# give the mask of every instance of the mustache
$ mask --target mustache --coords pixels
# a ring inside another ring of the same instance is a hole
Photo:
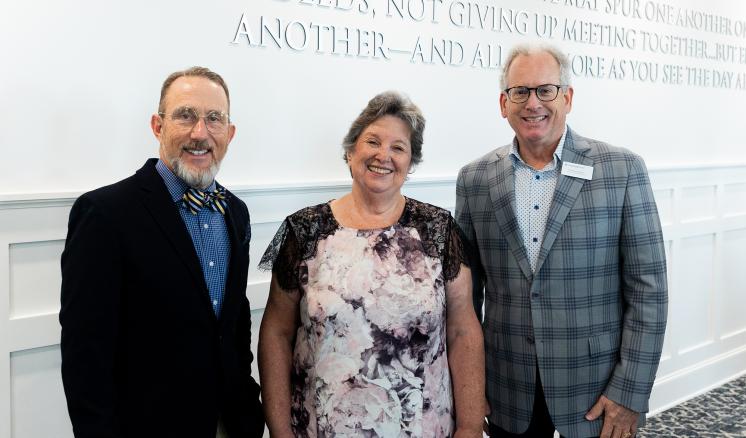
[[[207,140],[201,140],[199,141],[192,141],[188,143],[182,145],[181,148],[182,150],[187,149],[196,149],[211,150],[212,148]]]

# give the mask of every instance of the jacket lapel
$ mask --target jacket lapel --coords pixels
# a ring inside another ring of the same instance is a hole
[[[521,270],[528,280],[532,280],[532,273],[527,257],[515,211],[514,176],[514,168],[509,156],[510,147],[498,149],[495,162],[489,164],[487,168],[489,191],[492,203],[492,208],[496,216],[498,226],[501,232],[508,242],[511,251]]]
[[[586,180],[560,174],[558,178],[557,185],[548,216],[546,228],[542,244],[537,261],[536,272],[539,272],[569,212],[576,202],[578,195]],[[594,161],[585,154],[590,148],[585,140],[574,138],[574,133],[568,128],[561,160],[563,164],[567,162],[589,166],[593,167]]]
[[[163,181],[155,168],[156,159],[150,159],[137,173],[140,179],[142,194],[142,202],[173,247],[175,252],[185,265],[190,275],[199,287],[198,290],[203,291],[208,290],[204,279],[198,257],[192,241],[184,223]],[[205,295],[205,299],[209,305],[209,297]]]
[[[248,266],[248,244],[246,235],[249,220],[239,213],[239,207],[237,198],[232,193],[228,192],[228,207],[225,217],[226,226],[231,244],[231,248],[227,274],[223,309],[228,308],[230,302],[239,298],[234,291],[238,286],[236,283],[239,277],[239,269]],[[239,286],[238,290],[242,290]]]

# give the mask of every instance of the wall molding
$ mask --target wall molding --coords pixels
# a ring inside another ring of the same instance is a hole
[[[744,363],[746,363],[746,344],[742,347],[724,353],[666,375],[657,378],[653,388],[653,394],[651,398],[651,410],[648,415],[653,416],[733,380],[745,375]],[[698,388],[692,391],[692,387]]]
[[[230,190],[240,197],[260,196],[277,193],[301,193],[334,192],[350,188],[350,179],[334,179],[332,180],[302,181],[290,181],[279,184],[225,184]],[[77,197],[94,188],[84,190],[63,191],[55,192],[23,192],[0,194],[0,210],[18,208],[32,208],[71,205]],[[686,171],[693,172],[722,171],[746,169],[746,162],[741,163],[713,163],[649,166],[648,170],[651,175],[660,174],[678,173]],[[405,184],[405,188],[424,188],[430,186],[439,186],[453,183],[455,188],[456,175],[431,175],[421,176],[413,175]]]

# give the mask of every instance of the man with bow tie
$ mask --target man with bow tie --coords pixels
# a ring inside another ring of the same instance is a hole
[[[249,259],[250,223],[246,205],[214,180],[236,128],[231,122],[228,88],[221,76],[201,66],[170,74],[162,86],[158,112],[151,117],[151,127],[160,144],[159,159],[151,159],[130,178],[82,195],[72,207],[66,244],[62,257],[61,326],[62,376],[75,437],[255,437],[263,434],[264,423],[259,397],[259,387],[251,375],[250,308],[245,293]]]

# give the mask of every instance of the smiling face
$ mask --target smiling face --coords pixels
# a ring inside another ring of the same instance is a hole
[[[368,194],[383,194],[393,196],[398,195],[410,169],[412,156],[410,141],[410,129],[401,119],[388,115],[378,119],[366,127],[358,138],[352,151],[347,153],[347,159],[353,178],[353,184]]]
[[[200,117],[193,126],[183,126],[172,120],[172,115],[186,109],[192,109],[200,116],[214,111],[228,114],[228,101],[224,90],[220,85],[206,78],[197,76],[183,76],[175,80],[168,89],[163,102],[163,115],[154,114],[151,119],[151,127],[160,144],[160,158],[176,175],[192,187],[203,189],[212,183],[219,168],[220,163],[227,152],[227,148],[235,133],[235,126],[229,123],[223,129],[208,131],[204,118]]]
[[[573,90],[569,87],[559,91],[557,98],[549,102],[544,102],[538,99],[534,92],[530,93],[529,99],[525,102],[517,104],[510,101],[504,91],[500,96],[501,115],[507,119],[515,133],[518,140],[519,146],[538,150],[548,148],[553,150],[557,146],[565,128],[566,116],[571,111]],[[559,64],[552,55],[546,52],[539,52],[528,55],[518,55],[511,64],[506,79],[506,88],[524,86],[532,88],[546,84],[565,85],[560,83],[560,68]]]

